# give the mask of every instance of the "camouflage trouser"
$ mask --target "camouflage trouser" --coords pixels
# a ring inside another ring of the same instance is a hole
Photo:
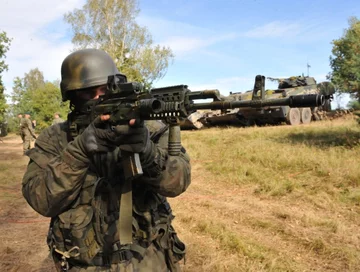
[[[31,148],[31,138],[25,137],[23,141],[23,151],[24,153]]]
[[[23,143],[24,143],[24,135],[20,130],[20,136]]]
[[[138,261],[138,259],[134,258],[126,262],[116,264],[112,264],[111,267],[102,267],[94,266],[82,267],[70,266],[69,272],[103,272],[107,271],[112,272],[167,272],[171,271],[167,268],[164,253],[159,251],[152,243],[147,249],[141,261]],[[59,262],[55,260],[55,264],[57,271],[62,271]],[[180,266],[177,264],[174,272],[180,271]]]

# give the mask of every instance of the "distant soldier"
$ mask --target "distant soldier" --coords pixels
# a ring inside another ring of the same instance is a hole
[[[22,114],[20,112],[17,116],[19,119],[19,134],[21,138],[23,143],[24,143],[24,136],[22,132],[21,126],[23,119],[24,119]]]
[[[52,125],[64,122],[64,120],[60,117],[60,113],[56,112],[55,114],[54,112],[54,118],[52,124]]]
[[[31,148],[31,142],[32,138],[36,139],[36,136],[33,128],[32,123],[30,119],[30,115],[29,113],[25,113],[25,118],[22,118],[21,121],[21,132],[24,138],[23,145],[23,151],[24,153]]]

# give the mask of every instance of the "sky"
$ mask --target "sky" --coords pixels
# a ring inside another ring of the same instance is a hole
[[[259,74],[269,77],[287,77],[305,74],[315,77],[317,82],[326,81],[326,76],[331,70],[329,63],[333,40],[341,37],[348,26],[348,20],[351,15],[360,18],[360,1],[356,0],[306,0],[300,1],[232,0],[139,0],[140,13],[136,19],[139,25],[147,27],[153,38],[154,43],[170,47],[175,57],[165,76],[153,84],[157,87],[184,84],[194,91],[206,89],[218,89],[222,95],[227,95],[231,92],[242,92],[253,88],[255,76]],[[5,61],[9,66],[9,70],[2,75],[7,94],[11,94],[14,77],[22,77],[32,69],[37,68],[42,71],[46,80],[50,81],[59,80],[61,63],[73,47],[71,42],[72,34],[70,26],[64,22],[63,17],[65,13],[82,8],[86,0],[0,0],[0,32],[5,31],[8,37],[13,39]],[[333,106],[345,107],[350,98],[346,96],[334,99]],[[266,88],[277,88],[271,81],[266,81]]]

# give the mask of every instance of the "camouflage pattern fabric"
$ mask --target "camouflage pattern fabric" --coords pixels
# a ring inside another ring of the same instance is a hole
[[[97,154],[92,157],[90,165],[76,159],[67,152],[68,140],[67,130],[68,126],[66,122],[48,127],[40,134],[35,143],[35,147],[27,153],[30,161],[23,179],[23,195],[33,209],[44,216],[52,217],[48,240],[48,244],[55,260],[59,260],[60,256],[78,247],[77,253],[66,259],[70,266],[70,271],[179,271],[178,263],[185,255],[185,246],[178,238],[170,223],[173,217],[166,197],[174,197],[185,191],[190,183],[190,160],[184,148],[179,156],[168,156],[167,151],[168,131],[165,131],[154,146],[155,157],[153,161],[147,165],[143,165],[144,175],[133,181],[133,243],[129,249],[135,254],[128,260],[120,260],[110,267],[106,267],[96,261],[103,256],[112,257],[116,255],[118,251],[124,249],[118,245],[119,237],[117,226],[117,222],[119,218],[119,205],[122,194],[122,186],[124,182],[120,150],[103,154]],[[149,120],[146,124],[152,135],[165,127],[163,123]],[[60,261],[56,261],[56,265],[60,266]]]
[[[19,127],[19,134],[23,143],[24,143],[24,135],[22,129],[22,125],[21,127],[22,123],[26,120],[23,119],[26,119],[22,117],[20,118]]]
[[[22,118],[21,121],[20,125],[21,135],[20,133],[22,140],[23,138],[23,151],[24,153],[30,149],[31,147],[31,142],[32,138],[36,138],[34,129],[33,128],[31,120],[26,118]]]

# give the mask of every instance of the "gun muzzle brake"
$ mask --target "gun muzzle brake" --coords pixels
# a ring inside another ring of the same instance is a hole
[[[323,106],[325,103],[325,99],[324,95],[316,94],[311,94],[307,95],[302,95],[290,96],[290,107],[316,107]]]

